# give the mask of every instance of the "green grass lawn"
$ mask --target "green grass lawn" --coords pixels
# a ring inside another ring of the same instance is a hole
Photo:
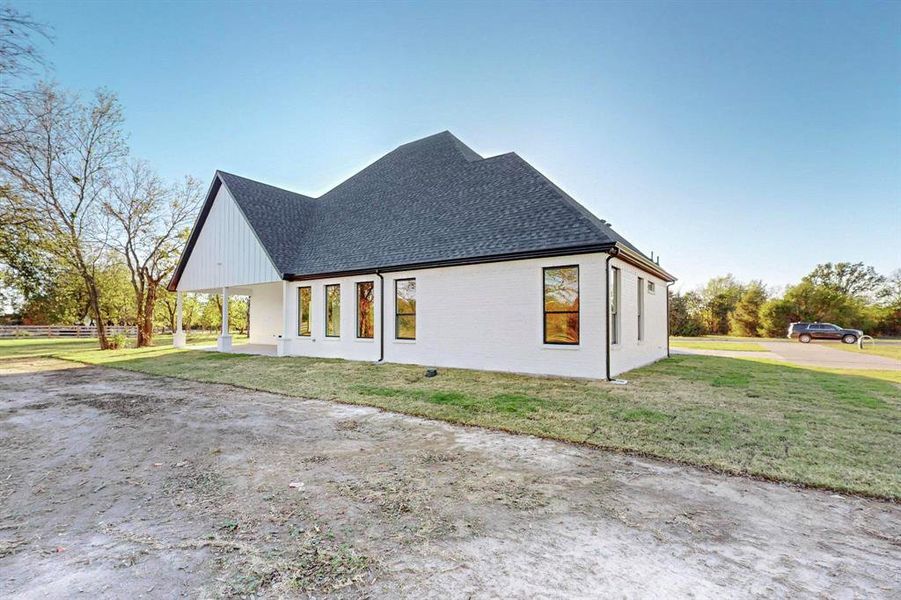
[[[6,338],[0,339],[0,359],[13,357],[24,358],[48,356],[75,351],[88,350],[95,350],[99,347],[97,338],[42,338],[20,337],[18,338]],[[188,344],[215,344],[218,334],[199,333],[188,336]],[[166,334],[154,336],[154,346],[164,347],[172,345],[172,335]],[[239,342],[247,337],[233,334],[234,341]],[[133,344],[135,339],[129,339],[129,344]]]
[[[197,381],[229,384],[295,396],[367,405],[407,414],[587,444],[708,467],[726,472],[901,500],[901,386],[864,371],[827,372],[756,360],[681,355],[623,375],[629,385],[617,386],[601,381],[538,377],[442,368],[438,377],[425,379],[423,367],[298,357],[282,358],[174,350],[163,347],[110,351],[60,348],[57,357]],[[0,357],[12,355],[6,341],[0,341]]]
[[[671,336],[671,341],[713,341],[736,342],[742,341],[757,342],[763,341],[770,342],[783,342],[790,341],[785,337],[778,337],[774,338],[742,336],[718,335],[703,335],[701,336],[693,336],[689,337],[681,336]]]
[[[830,347],[834,347],[845,351],[876,355],[891,358],[901,361],[901,344],[896,343],[892,344],[886,343],[881,343],[877,340],[874,346],[867,342],[862,350],[855,344],[830,344]]]
[[[671,347],[677,348],[698,349],[724,351],[765,352],[768,350],[757,343],[750,342],[730,341],[708,341],[700,339],[695,339],[673,338],[671,341]]]

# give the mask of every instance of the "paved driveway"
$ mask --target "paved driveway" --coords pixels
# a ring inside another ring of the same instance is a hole
[[[450,425],[366,408],[292,398],[45,360],[0,362],[0,598],[157,598],[229,596],[314,596],[391,598],[802,597],[896,597],[901,585],[901,508],[888,503],[783,486],[539,439]]]
[[[814,343],[804,344],[797,342],[759,342],[762,346],[783,359],[800,365],[852,369],[879,370],[901,370],[901,362],[888,357],[837,349],[822,343]]]
[[[884,370],[894,371],[901,370],[901,361],[886,357],[858,352],[853,352],[834,348],[831,344],[818,343],[802,344],[798,342],[775,342],[760,341],[754,342],[765,348],[766,352],[754,351],[737,351],[674,347],[670,350],[675,354],[692,354],[733,358],[749,358],[779,360],[805,366],[823,367],[843,369]]]

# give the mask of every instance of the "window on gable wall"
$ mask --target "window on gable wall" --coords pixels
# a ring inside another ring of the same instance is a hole
[[[311,287],[300,287],[298,290],[298,335],[302,337],[307,337],[311,335]]]
[[[374,336],[374,306],[373,302],[374,292],[374,284],[371,280],[366,282],[360,282],[356,284],[357,298],[357,337],[364,339],[372,339]]]
[[[545,344],[553,344],[574,345],[579,344],[580,337],[579,286],[579,275],[578,266],[543,268],[543,340]]]
[[[326,327],[325,332],[325,337],[340,337],[340,284],[331,284],[325,286]]]

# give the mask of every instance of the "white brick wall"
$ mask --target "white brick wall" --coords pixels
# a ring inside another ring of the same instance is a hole
[[[251,287],[252,293],[250,297],[250,329],[249,342],[255,344],[275,344],[277,338],[282,332],[282,281],[258,285]]]
[[[666,287],[665,282],[615,257],[610,264],[621,269],[621,302],[620,306],[621,342],[611,347],[611,370],[614,375],[648,364],[666,356]],[[638,341],[637,298],[637,286],[639,277],[643,278],[645,287],[644,303],[644,335],[642,340]],[[647,293],[647,281],[654,281],[656,289],[654,294]]]
[[[591,254],[442,268],[385,274],[385,360],[391,362],[554,375],[600,378],[605,377],[605,287],[604,278],[605,254]],[[379,278],[369,275],[289,283],[289,354],[362,360],[377,360],[379,351]],[[622,341],[611,352],[611,368],[614,375],[666,356],[665,283],[645,273],[640,276],[657,284],[656,294],[645,295],[645,340],[637,341],[636,289],[639,270],[616,258],[610,262],[622,268]],[[580,269],[580,344],[576,347],[544,345],[542,337],[542,267],[576,264]],[[394,279],[413,277],[417,280],[417,337],[415,341],[394,340]],[[251,300],[251,342],[272,343],[256,336],[281,331],[280,288],[270,300]],[[356,340],[356,281],[375,281],[375,339]],[[340,283],[342,291],[341,338],[325,338],[324,284]],[[297,338],[297,287],[312,286],[312,335],[308,338]]]

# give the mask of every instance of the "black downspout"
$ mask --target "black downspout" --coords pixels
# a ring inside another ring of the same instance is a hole
[[[670,350],[670,287],[676,282],[671,282],[666,284],[666,326],[667,348],[667,358],[671,357]]]
[[[605,303],[606,308],[605,315],[606,349],[605,353],[606,369],[606,381],[612,381],[610,363],[611,344],[610,325],[610,268],[609,264],[611,259],[615,257],[620,251],[615,247],[608,249],[608,256],[605,262],[605,294],[606,298]]]
[[[380,278],[380,321],[379,325],[380,335],[380,351],[379,358],[377,362],[381,363],[384,359],[384,280],[378,269],[374,272]]]

